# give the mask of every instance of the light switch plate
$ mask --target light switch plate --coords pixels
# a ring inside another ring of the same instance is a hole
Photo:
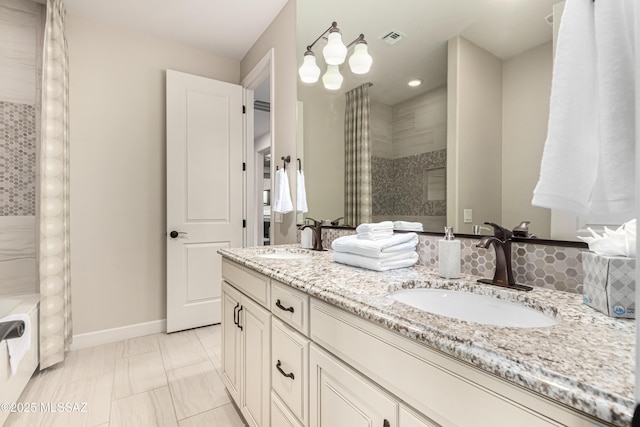
[[[274,221],[277,223],[282,223],[283,221],[284,214],[280,212],[274,212]]]
[[[470,223],[472,223],[472,209],[464,209],[463,216],[463,220],[465,224]]]

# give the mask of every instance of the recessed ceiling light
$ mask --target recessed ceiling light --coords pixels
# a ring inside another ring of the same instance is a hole
[[[409,86],[414,87],[420,86],[422,84],[422,80],[420,79],[413,79],[408,82],[408,84]]]

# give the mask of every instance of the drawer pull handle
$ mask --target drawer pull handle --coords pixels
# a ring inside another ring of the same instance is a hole
[[[294,313],[294,308],[292,307],[284,307],[281,303],[280,299],[279,298],[276,302],[276,306],[282,310],[284,311],[288,311],[292,313]]]
[[[276,369],[285,377],[291,378],[293,381],[295,378],[293,373],[286,373],[282,370],[281,365],[282,365],[280,360],[278,360],[276,365]]]
[[[241,305],[238,311],[238,320],[237,325],[240,329],[242,332],[243,328],[240,324],[240,313],[243,309],[243,305],[242,307]]]
[[[234,323],[237,327],[238,326],[239,320],[237,318],[237,311],[240,305],[239,301],[234,308]]]
[[[390,423],[389,421],[385,419],[383,422],[383,427],[390,427]]]

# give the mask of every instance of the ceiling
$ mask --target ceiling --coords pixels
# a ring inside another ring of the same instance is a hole
[[[457,35],[461,35],[500,58],[505,59],[552,40],[552,28],[544,18],[552,13],[552,6],[561,0],[396,0],[392,2],[377,0],[323,0],[321,4],[314,0],[297,0],[298,61],[300,65],[305,48],[335,21],[341,30],[345,44],[351,43],[361,32],[365,35],[373,62],[372,69],[366,76],[356,77],[349,71],[346,62],[340,69],[344,77],[343,90],[349,90],[365,82],[370,82],[374,84],[370,92],[372,99],[390,106],[431,89],[442,86],[446,83],[447,65],[447,40]],[[391,47],[378,38],[392,30],[403,34],[402,40]],[[325,67],[321,53],[325,41],[319,41],[314,48],[319,65],[324,73]],[[409,88],[406,83],[410,78],[420,78],[425,82],[418,88]]]
[[[345,63],[341,68],[345,81],[342,89],[347,90],[367,81],[374,83],[371,93],[373,100],[392,105],[446,83],[447,40],[457,35],[461,35],[503,59],[507,58],[551,40],[553,31],[544,18],[552,13],[552,5],[560,0],[396,0],[392,2],[379,0],[296,0],[299,64],[306,45],[314,40],[336,20],[347,44],[360,34],[364,33],[374,62],[371,72],[363,77],[353,77]],[[286,0],[64,0],[68,13],[82,16],[170,41],[191,46],[228,58],[241,60],[288,1]],[[378,38],[392,30],[402,33],[404,38],[392,47]],[[405,83],[411,78],[420,78],[425,82],[420,88],[409,88]],[[320,41],[316,46],[317,57],[321,58],[321,52],[324,42]],[[325,69],[320,58],[319,66]]]
[[[64,0],[67,13],[82,16],[113,25],[138,31],[159,38],[204,50],[226,58],[241,60],[285,5],[288,0],[107,0]]]

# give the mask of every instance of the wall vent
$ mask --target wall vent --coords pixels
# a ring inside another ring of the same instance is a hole
[[[387,44],[389,45],[393,45],[401,41],[402,39],[406,37],[406,34],[404,34],[396,30],[391,30],[382,34],[379,38],[381,40]]]

